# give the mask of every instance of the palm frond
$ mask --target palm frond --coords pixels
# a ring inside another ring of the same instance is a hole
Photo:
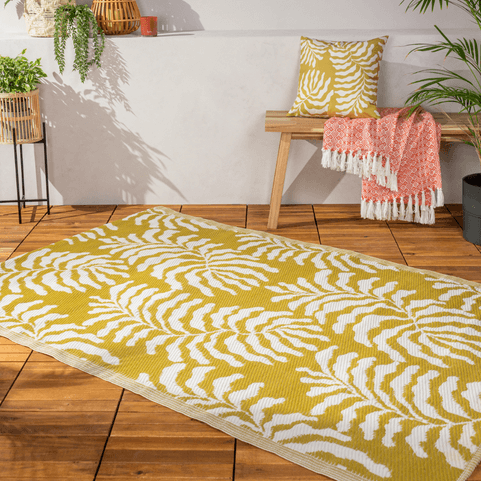
[[[434,75],[434,77],[429,77],[421,79],[415,80],[410,84],[422,84],[417,88],[423,88],[428,87],[435,84],[441,84],[445,82],[453,80],[466,83],[472,88],[476,89],[474,82],[453,71],[446,69],[428,69],[419,71],[413,73],[416,74],[425,74]]]
[[[443,103],[456,103],[462,106],[462,110],[469,113],[479,111],[481,104],[481,93],[468,89],[464,89],[457,87],[449,87],[439,84],[436,87],[430,86],[426,87],[422,86],[408,97],[406,104],[412,104],[419,105],[423,103],[428,103],[432,105],[437,105]]]
[[[413,11],[418,9],[421,13],[425,13],[429,9],[433,10],[438,2],[441,9],[442,9],[444,5],[447,7],[449,3],[449,0],[402,0],[401,4],[409,1],[408,6],[407,4],[406,10],[412,9]]]
[[[481,50],[478,40],[461,38],[456,41],[451,41],[436,25],[435,27],[445,40],[434,44],[422,43],[412,44],[413,48],[408,54],[408,55],[414,52],[435,52],[444,51],[446,57],[451,56],[465,63],[478,74],[481,75]]]

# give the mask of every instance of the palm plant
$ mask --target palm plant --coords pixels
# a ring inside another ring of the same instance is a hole
[[[413,82],[418,87],[409,97],[405,103],[413,105],[412,112],[423,103],[434,105],[445,103],[454,103],[461,106],[461,111],[468,114],[469,121],[467,125],[461,126],[465,132],[467,137],[464,142],[474,147],[481,164],[481,139],[480,128],[481,98],[481,46],[477,40],[462,38],[454,41],[448,38],[440,28],[435,26],[443,40],[433,44],[415,44],[415,48],[410,52],[445,52],[446,56],[461,60],[467,67],[471,75],[467,78],[447,68],[426,69],[415,73],[429,74],[427,78],[420,79]],[[407,9],[418,10],[423,13],[439,4],[441,9],[445,6],[452,5],[463,10],[471,16],[475,24],[481,29],[481,1],[477,0],[408,0]]]

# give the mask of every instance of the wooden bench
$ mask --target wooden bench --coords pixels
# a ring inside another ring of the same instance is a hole
[[[265,132],[280,132],[281,134],[272,190],[268,223],[268,229],[276,229],[277,227],[282,195],[291,140],[318,140],[323,139],[324,125],[328,118],[286,117],[287,111],[267,111],[265,121]],[[441,113],[432,114],[436,121],[442,125],[442,142],[458,142],[467,138],[459,125],[467,122],[468,118],[468,114],[450,114],[451,120]]]

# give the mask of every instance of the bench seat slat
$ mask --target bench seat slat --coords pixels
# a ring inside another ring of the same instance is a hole
[[[292,138],[297,139],[322,138],[324,131],[324,125],[328,118],[306,117],[286,117],[287,111],[267,111],[265,119],[265,132],[288,132],[293,134]],[[467,113],[450,113],[451,120],[442,113],[433,113],[434,119],[442,125],[442,141],[449,142],[458,141],[466,137],[462,129],[458,124],[466,124],[470,118]],[[312,134],[310,135],[302,135],[304,134]]]

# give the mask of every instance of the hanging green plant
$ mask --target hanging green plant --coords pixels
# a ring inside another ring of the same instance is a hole
[[[78,71],[82,82],[84,82],[91,66],[95,64],[99,68],[101,67],[100,58],[105,46],[105,35],[98,25],[94,15],[88,5],[63,5],[56,9],[55,14],[55,27],[54,42],[55,58],[59,66],[60,73],[63,73],[65,68],[65,52],[66,42],[69,37],[72,38],[75,54],[73,69]],[[93,58],[89,59],[89,37],[91,30],[93,34]]]

